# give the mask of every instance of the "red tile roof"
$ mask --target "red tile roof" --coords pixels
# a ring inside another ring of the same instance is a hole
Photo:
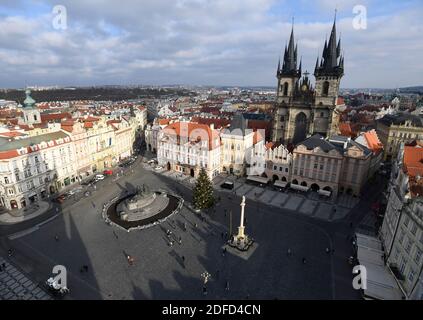
[[[368,148],[374,152],[374,153],[378,153],[379,152],[383,149],[383,145],[380,141],[375,130],[371,130],[369,131],[364,133],[364,136],[367,142]]]
[[[423,196],[423,148],[417,147],[406,146],[404,149],[404,160],[403,158],[404,167],[403,169],[405,173],[407,173],[409,177],[409,182],[410,190],[412,197],[419,196]]]
[[[217,130],[212,130],[209,126],[202,124],[195,123],[189,122],[176,122],[169,125],[163,129],[163,132],[168,135],[172,136],[176,135],[178,145],[180,142],[180,138],[184,138],[186,142],[191,141],[200,141],[207,138],[208,142],[209,150],[215,149],[217,146],[212,141],[219,137]],[[219,140],[219,147],[220,145],[220,138]]]

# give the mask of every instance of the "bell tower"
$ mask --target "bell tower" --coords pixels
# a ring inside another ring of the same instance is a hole
[[[332,131],[332,126],[336,121],[334,113],[337,103],[341,79],[344,74],[344,58],[341,54],[341,40],[337,42],[336,27],[336,13],[329,41],[325,41],[323,52],[321,61],[318,57],[317,59],[314,73],[316,81],[315,86],[315,101],[313,111],[313,124],[311,130],[313,134],[318,133],[324,136],[330,136]]]
[[[297,67],[297,45],[295,45],[294,34],[294,29],[292,24],[292,28],[288,46],[285,46],[282,65],[280,59],[279,60],[276,75],[278,80],[277,89],[277,96],[276,100],[277,110],[275,117],[273,131],[273,141],[283,141],[289,117],[289,110],[288,106],[293,102],[298,85],[298,81],[301,76],[301,61],[299,67]]]

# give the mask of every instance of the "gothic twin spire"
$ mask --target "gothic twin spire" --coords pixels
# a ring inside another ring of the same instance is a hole
[[[336,28],[336,14],[334,21],[330,37],[329,42],[325,41],[322,57],[319,63],[319,58],[317,58],[315,70],[315,76],[333,75],[342,76],[344,67],[344,58],[341,54],[341,39],[337,43]],[[300,64],[297,70],[297,52],[298,54],[297,46],[294,42],[294,29],[292,25],[291,35],[288,46],[285,46],[282,68],[279,59],[277,74],[284,76],[301,76],[302,70],[302,63],[300,60]]]

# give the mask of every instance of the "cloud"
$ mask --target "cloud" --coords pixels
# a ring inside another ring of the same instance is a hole
[[[333,14],[332,1],[322,0],[306,4],[302,1],[295,7],[294,2],[270,0],[179,0],[173,1],[163,0],[123,1],[83,0],[61,1],[67,9],[68,29],[55,31],[52,26],[52,10],[56,0],[39,1],[38,13],[34,14],[31,4],[26,1],[11,2],[8,6],[0,5],[0,65],[3,75],[0,79],[0,87],[21,87],[27,85],[77,85],[138,83],[153,84],[276,85],[275,72],[277,60],[290,33],[291,22],[284,18],[288,11],[296,12],[295,34],[303,61],[304,69],[313,70],[317,55],[321,53],[325,38],[331,31]],[[339,10],[337,28],[342,34],[342,44],[345,54],[346,73],[341,86],[348,87],[390,87],[417,84],[421,81],[422,24],[421,20],[422,4],[417,4],[376,15],[372,9],[381,4],[376,0],[364,1],[369,7],[368,29],[357,31],[352,26],[354,1],[347,0],[338,5]],[[2,6],[6,10],[13,9],[16,14],[2,15]]]

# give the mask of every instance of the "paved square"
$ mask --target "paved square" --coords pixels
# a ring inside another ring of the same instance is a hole
[[[246,184],[242,185],[238,188],[236,189],[236,193],[238,196],[242,196],[247,194],[248,192],[254,188],[254,186]]]
[[[270,204],[273,206],[279,207],[283,206],[288,199],[289,197],[288,195],[284,193],[278,192],[277,194],[272,200]]]
[[[305,200],[301,206],[299,210],[302,213],[310,216],[314,214],[313,213],[318,204],[318,202],[313,200]]]
[[[333,211],[333,206],[329,204],[325,203],[319,203],[319,206],[314,216],[320,219],[328,220],[331,215],[332,215]]]
[[[266,190],[259,198],[260,201],[267,204],[271,204],[270,203],[274,197],[276,197],[278,194],[278,192],[270,190]]]
[[[294,195],[291,194],[286,202],[284,206],[285,209],[292,210],[297,210],[300,205],[304,200],[302,197]]]

